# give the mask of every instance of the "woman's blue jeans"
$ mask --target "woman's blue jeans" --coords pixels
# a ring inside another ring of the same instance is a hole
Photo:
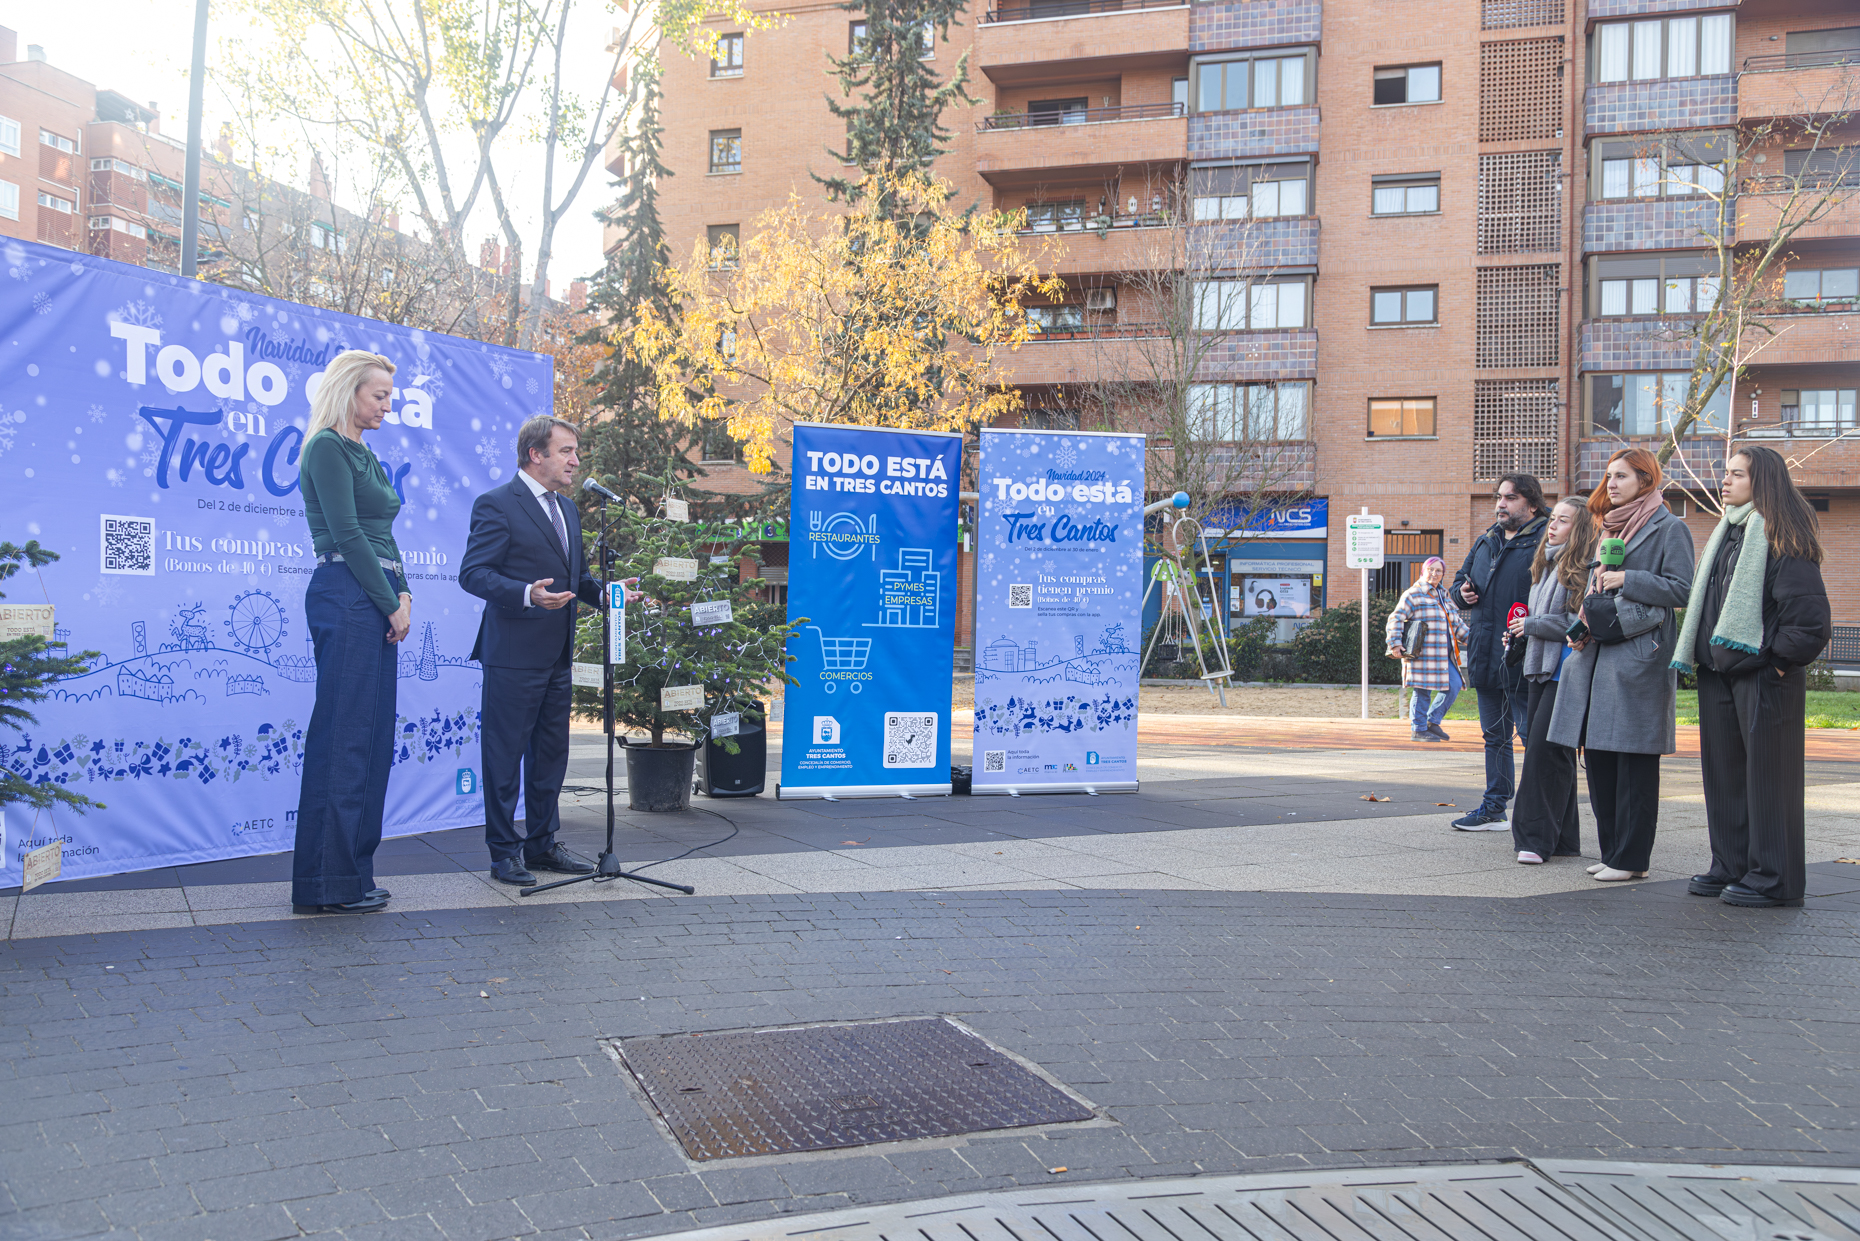
[[[1449,688],[1444,691],[1417,688],[1412,692],[1412,730],[1419,732],[1440,724],[1461,691],[1463,684],[1458,665],[1449,663]],[[1431,709],[1429,703],[1430,696],[1432,700]]]
[[[397,695],[398,647],[387,640],[388,622],[343,562],[319,565],[305,596],[305,612],[313,641],[317,674],[315,702],[306,734],[299,805],[296,817],[292,899],[298,905],[344,904],[357,901],[375,887],[373,858],[382,835],[385,796],[393,755]]]

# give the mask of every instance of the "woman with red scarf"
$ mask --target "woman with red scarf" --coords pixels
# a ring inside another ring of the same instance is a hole
[[[1596,636],[1571,638],[1571,653],[1564,661],[1549,734],[1552,743],[1585,750],[1585,768],[1603,861],[1589,869],[1598,882],[1615,882],[1646,878],[1657,824],[1660,756],[1676,752],[1676,674],[1670,666],[1678,632],[1672,610],[1687,604],[1694,571],[1694,544],[1688,528],[1664,504],[1661,466],[1646,449],[1623,449],[1612,455],[1588,504],[1604,539],[1623,539],[1627,549],[1619,569],[1592,568],[1579,617]],[[1605,628],[1590,623],[1589,609],[1605,604],[1620,606],[1625,636],[1602,642]],[[1651,608],[1658,623],[1645,629]]]

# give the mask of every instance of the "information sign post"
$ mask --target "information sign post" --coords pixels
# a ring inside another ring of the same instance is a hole
[[[1361,658],[1361,718],[1368,719],[1369,586],[1368,570],[1382,568],[1384,563],[1384,521],[1382,515],[1371,515],[1365,507],[1359,514],[1349,515],[1346,520],[1346,555],[1348,567],[1361,570],[1360,654]]]

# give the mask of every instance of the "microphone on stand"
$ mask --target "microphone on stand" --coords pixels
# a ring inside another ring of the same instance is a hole
[[[618,503],[623,501],[621,497],[598,482],[592,477],[586,477],[581,485],[583,490],[592,492],[609,501]]]

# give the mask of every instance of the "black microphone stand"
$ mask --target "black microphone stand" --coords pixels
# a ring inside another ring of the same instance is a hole
[[[614,781],[615,724],[614,716],[612,642],[612,607],[605,595],[602,611],[603,718],[607,750],[606,773],[606,830],[605,845],[594,872],[519,889],[519,896],[523,897],[585,881],[607,881],[623,879],[677,891],[689,895],[696,893],[694,887],[651,877],[623,869],[614,849],[616,819]],[[608,498],[603,491],[600,501],[601,523],[596,546],[603,592],[611,590],[608,542]]]

